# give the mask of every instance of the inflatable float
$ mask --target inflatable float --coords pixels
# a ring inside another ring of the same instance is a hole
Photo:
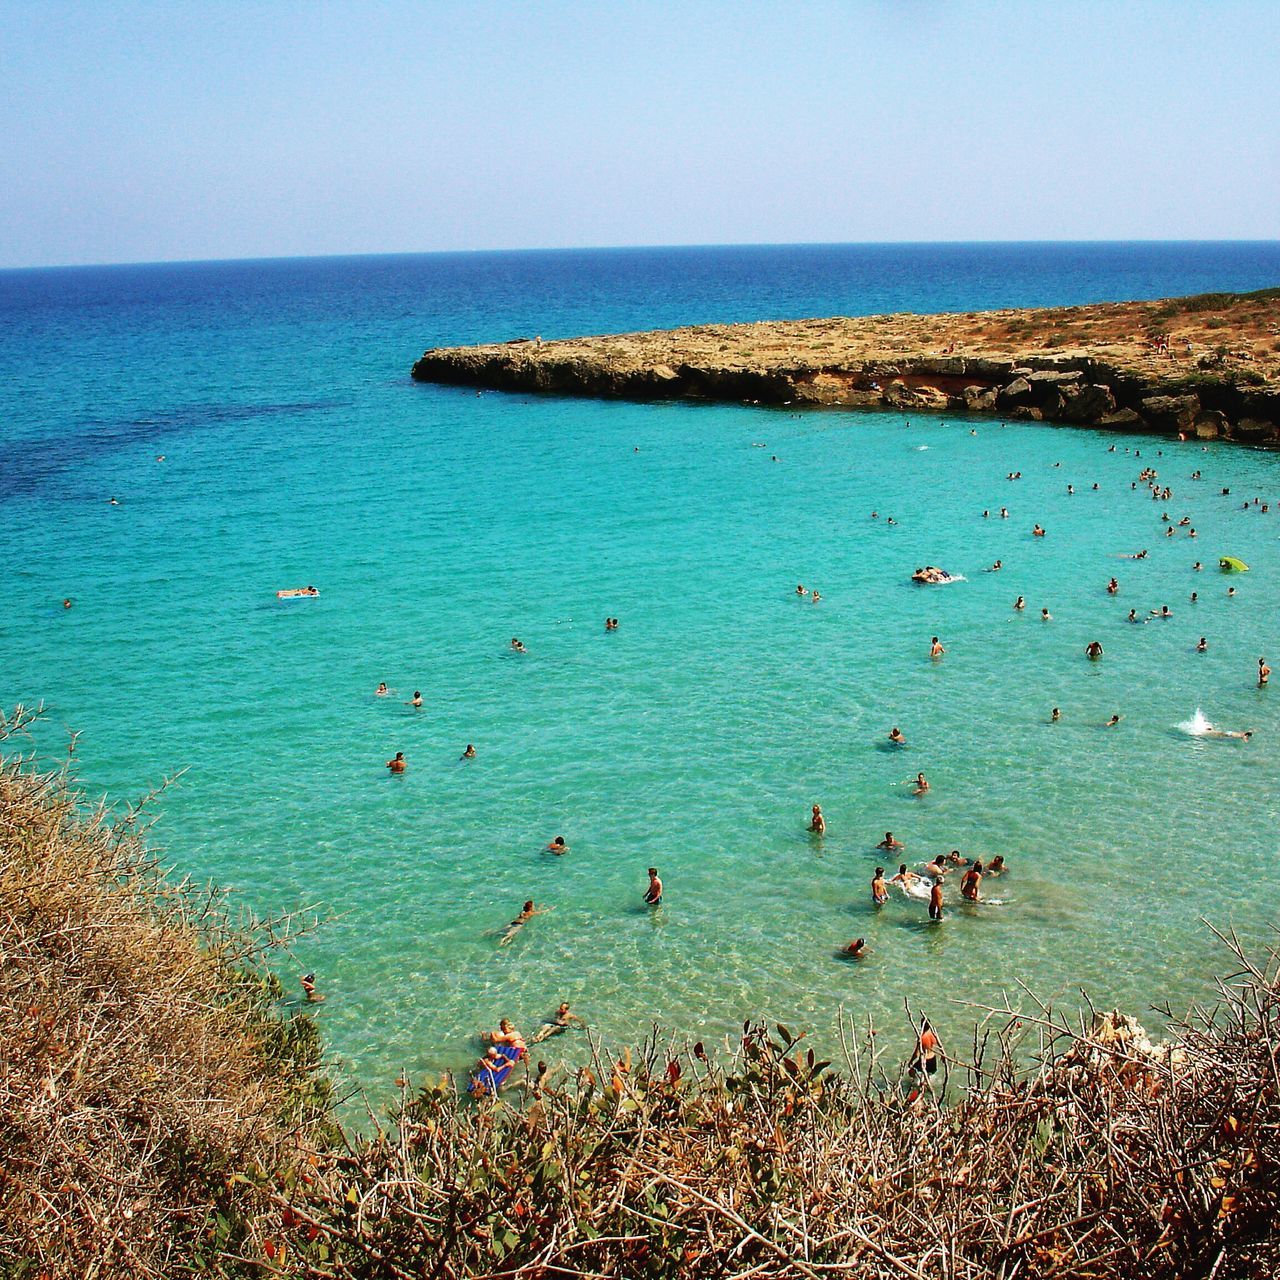
[[[501,1087],[508,1079],[516,1064],[526,1053],[525,1049],[512,1045],[496,1045],[497,1056],[493,1065],[481,1065],[473,1075],[467,1092],[479,1097],[485,1096],[496,1097]]]
[[[320,593],[314,586],[280,590],[275,593],[278,600],[286,600],[318,597]]]
[[[1224,556],[1219,559],[1220,570],[1225,573],[1230,572],[1243,572],[1248,571],[1248,566],[1238,558],[1229,556]]]

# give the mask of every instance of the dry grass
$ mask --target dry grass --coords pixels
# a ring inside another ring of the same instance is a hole
[[[246,1194],[229,1176],[246,1169],[273,1170],[293,1157],[291,1127],[306,1116],[314,1042],[309,1025],[276,1017],[273,984],[262,965],[264,950],[287,934],[289,921],[247,928],[231,923],[218,894],[164,878],[138,836],[139,810],[117,818],[104,810],[82,811],[63,771],[44,774],[19,756],[0,762],[0,1255],[6,1275],[170,1276],[235,1243]],[[10,719],[0,718],[0,739],[10,746],[32,717],[20,708]]]

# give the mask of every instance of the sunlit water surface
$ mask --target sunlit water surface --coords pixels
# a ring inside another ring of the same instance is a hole
[[[957,1038],[982,1004],[1024,983],[1043,996],[1126,1006],[1203,998],[1221,957],[1201,918],[1258,943],[1273,923],[1279,687],[1258,689],[1255,662],[1275,646],[1280,524],[1275,454],[1024,424],[714,406],[592,403],[414,386],[406,371],[425,344],[770,316],[1079,301],[1276,283],[1280,250],[1259,246],[972,246],[517,255],[210,265],[0,274],[6,377],[0,385],[0,526],[6,547],[0,697],[50,708],[38,745],[54,754],[71,726],[86,793],[124,802],[183,769],[158,802],[155,836],[180,872],[220,881],[261,914],[316,903],[329,919],[282,969],[289,988],[311,967],[326,998],[318,1017],[347,1078],[381,1095],[393,1075],[462,1067],[476,1054],[475,1030],[507,1014],[530,1031],[564,998],[609,1040],[638,1041],[652,1021],[710,1040],[758,1012],[806,1027],[829,1045],[838,1009],[900,1027],[905,998]],[[950,906],[941,927],[899,894],[877,913],[867,889],[886,828],[905,841],[912,865],[946,849],[1006,856],[1012,872],[985,888],[1001,905]],[[496,935],[528,897],[549,908],[502,949]],[[1147,464],[1175,491],[1166,503],[1131,485]],[[966,578],[934,589],[908,580],[926,562]],[[1257,732],[1248,744],[1187,731],[1210,723]],[[650,864],[667,883],[660,911],[641,904]],[[320,599],[278,604],[276,589],[310,582]],[[1243,557],[1251,572],[1228,579],[1215,568],[1219,554]],[[852,964],[835,951],[861,934],[871,953]],[[830,824],[821,841],[804,831],[814,802]],[[572,1059],[583,1043],[572,1034],[545,1047]],[[1165,538],[1162,512],[1197,529]],[[1172,620],[1125,623],[1167,603]],[[922,800],[906,784],[920,770],[933,785]],[[397,778],[383,764],[400,749],[410,766]],[[542,852],[561,833],[569,855]]]

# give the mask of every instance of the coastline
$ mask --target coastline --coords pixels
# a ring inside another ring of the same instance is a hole
[[[1046,309],[755,322],[553,340],[518,338],[502,343],[427,350],[412,366],[413,380],[498,390],[637,400],[681,399],[924,413],[958,413],[1268,445],[1280,444],[1280,287],[1251,292]]]

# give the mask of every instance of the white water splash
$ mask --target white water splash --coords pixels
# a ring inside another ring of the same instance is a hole
[[[1205,716],[1201,709],[1197,708],[1193,716],[1188,720],[1181,722],[1176,726],[1178,730],[1192,736],[1206,736],[1213,731],[1213,725]]]

